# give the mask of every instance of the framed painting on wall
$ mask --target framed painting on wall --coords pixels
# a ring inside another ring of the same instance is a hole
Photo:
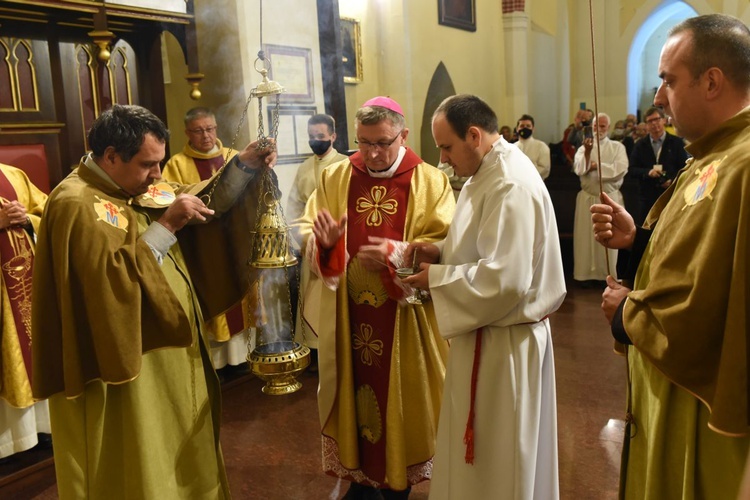
[[[269,74],[269,78],[275,81],[285,88],[286,92],[280,95],[280,102],[289,103],[314,103],[314,96],[312,70],[312,52],[309,48],[264,44],[264,51],[270,61],[271,67]]]
[[[439,24],[464,30],[474,32],[476,31],[476,0],[438,0],[439,20]]]
[[[316,114],[317,110],[316,106],[281,106],[279,110],[279,123],[277,149],[278,157],[277,164],[282,164],[299,163],[308,157],[311,153],[308,144],[308,136],[307,123],[310,117]],[[268,108],[268,124],[272,123],[272,110]]]
[[[340,20],[342,44],[342,59],[344,79],[344,83],[359,83],[363,81],[361,33],[360,21],[350,18],[342,17]]]

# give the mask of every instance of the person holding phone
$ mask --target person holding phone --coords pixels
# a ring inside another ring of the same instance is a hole
[[[625,149],[622,143],[609,139],[610,117],[604,113],[599,113],[593,123],[593,127],[584,127],[584,134],[587,128],[592,135],[584,138],[583,143],[576,153],[574,161],[573,172],[580,177],[581,191],[577,194],[574,227],[574,279],[586,287],[604,285],[607,275],[616,275],[615,266],[617,255],[617,250],[608,250],[610,264],[613,269],[608,270],[605,255],[600,246],[594,240],[590,227],[590,206],[599,201],[599,176],[602,176],[602,190],[619,203],[623,203],[623,197],[619,190],[628,169],[628,161]],[[600,160],[598,150],[602,151]]]
[[[639,205],[634,217],[636,223],[641,225],[649,211],[659,197],[672,183],[681,168],[685,166],[688,157],[684,142],[681,138],[671,134],[665,130],[666,121],[663,109],[655,106],[646,110],[645,121],[649,135],[637,141],[629,158],[629,173],[638,180]]]

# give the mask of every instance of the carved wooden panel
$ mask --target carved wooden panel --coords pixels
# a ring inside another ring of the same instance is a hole
[[[15,145],[0,144],[0,162],[19,168],[25,172],[33,184],[45,193],[49,194],[50,190],[49,167],[46,152],[45,144]]]
[[[164,120],[166,113],[159,35],[165,30],[173,31],[185,53],[189,69],[193,73],[199,73],[195,32],[193,0],[129,0],[91,2],[82,0],[17,0],[6,2],[0,0],[0,58],[0,145],[25,147],[43,145],[49,166],[50,182],[53,187],[77,165],[82,155],[87,152],[86,136],[89,128],[101,113],[115,103],[145,105]],[[103,40],[111,56],[106,63],[98,60]],[[159,8],[142,7],[141,1]],[[172,12],[170,6],[180,6]]]
[[[15,58],[15,73],[17,77],[18,91],[18,111],[24,111],[28,110],[35,111],[39,111],[38,91],[36,74],[33,63],[33,53],[31,49],[30,42],[26,40],[17,40],[14,45],[13,55]]]
[[[7,38],[0,37],[0,111],[15,109],[12,89],[14,88],[15,79],[13,76],[10,59],[10,49]]]
[[[138,91],[136,70],[137,66],[135,52],[125,40],[120,40],[112,47],[110,60],[106,63],[97,60],[98,48],[92,43],[60,43],[63,67],[66,67],[66,61],[72,61],[75,69],[70,76],[64,78],[67,109],[67,122],[71,136],[71,146],[78,147],[81,154],[88,149],[86,134],[100,113],[115,104],[137,104]]]
[[[131,46],[124,40],[119,40],[114,46],[109,64],[110,71],[112,76],[112,82],[114,102],[118,104],[134,104],[140,101],[138,99],[137,76],[136,71],[137,66],[135,53]]]
[[[60,137],[65,125],[56,116],[56,107],[48,41],[20,36],[2,36],[0,40],[0,145],[24,150],[43,147],[49,168],[49,179],[54,184],[62,178],[60,167]],[[28,165],[14,165],[23,169]]]
[[[34,53],[31,40],[20,39],[11,37],[1,37],[0,44],[0,111],[16,112],[21,111],[39,111],[39,94],[37,73],[35,68]]]
[[[99,114],[99,102],[97,84],[97,78],[98,66],[96,62],[94,54],[96,50],[92,44],[75,44],[76,75],[77,99],[78,109],[81,119],[77,124],[76,130],[71,130],[71,133],[78,135],[79,133],[84,139],[84,145],[87,131],[91,126],[96,118]]]

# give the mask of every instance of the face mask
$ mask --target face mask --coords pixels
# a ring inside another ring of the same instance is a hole
[[[527,138],[531,137],[533,131],[531,129],[527,128],[521,128],[523,129],[519,129],[517,133],[520,137],[524,139],[529,139]]]
[[[612,135],[614,136],[612,137],[622,137],[624,134],[624,129],[619,128],[615,128]]]
[[[309,145],[314,154],[321,156],[325,154],[330,148],[332,143],[330,140],[326,141],[320,140],[310,140]]]

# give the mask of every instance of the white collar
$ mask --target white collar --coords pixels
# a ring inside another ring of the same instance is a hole
[[[406,149],[403,145],[399,149],[399,153],[395,162],[387,170],[381,171],[374,171],[368,168],[367,167],[367,171],[370,176],[374,178],[389,178],[393,177],[404,157],[406,153]]]

